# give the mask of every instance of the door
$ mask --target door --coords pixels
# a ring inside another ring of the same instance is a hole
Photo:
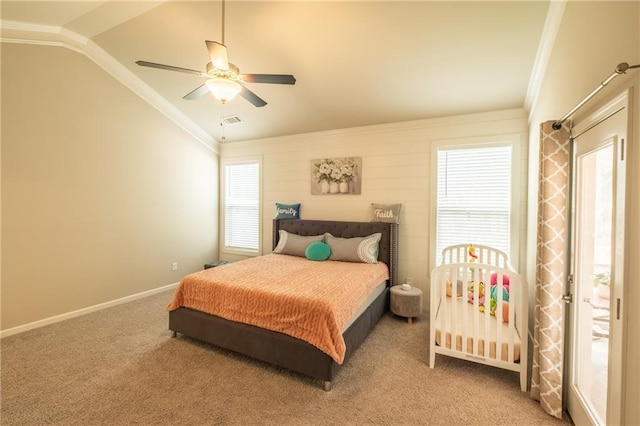
[[[573,200],[571,256],[569,288],[573,302],[569,310],[566,371],[567,409],[576,425],[620,424],[623,350],[622,328],[622,299],[624,279],[624,226],[626,158],[627,102],[622,97],[592,118],[574,127],[572,196]]]

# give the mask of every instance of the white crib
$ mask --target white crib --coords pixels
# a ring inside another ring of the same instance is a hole
[[[522,392],[527,390],[527,356],[528,294],[526,280],[510,266],[507,254],[489,246],[461,244],[444,248],[439,265],[431,273],[430,324],[430,368],[434,367],[436,353],[519,372]]]

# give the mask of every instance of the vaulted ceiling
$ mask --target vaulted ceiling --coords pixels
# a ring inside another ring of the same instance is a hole
[[[163,108],[201,131],[203,135],[220,141],[223,134],[228,142],[318,131],[523,107],[531,100],[531,89],[550,3],[546,1],[348,1],[227,1],[225,5],[224,41],[228,48],[229,60],[239,67],[241,73],[293,74],[297,80],[295,85],[245,83],[246,87],[268,103],[259,109],[240,96],[223,106],[209,94],[196,100],[186,100],[182,97],[205,82],[205,78],[197,75],[138,66],[135,61],[142,60],[204,71],[209,58],[204,40],[223,41],[222,3],[215,1],[3,1],[1,7],[3,41],[54,39],[89,51],[106,68],[118,68],[114,72]],[[221,126],[221,117],[238,116],[243,123]]]

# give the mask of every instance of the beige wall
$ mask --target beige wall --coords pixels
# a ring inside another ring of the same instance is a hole
[[[539,124],[544,121],[558,119],[580,101],[614,71],[615,66],[621,62],[640,64],[640,2],[577,2],[571,1],[567,4],[548,68],[540,92],[539,98],[531,114],[530,134],[530,206],[529,217],[536,217],[535,205],[536,193]],[[637,260],[640,246],[640,187],[637,183],[640,178],[640,87],[640,69],[618,77],[574,116],[578,121],[591,111],[630,87],[634,89],[633,133],[630,139],[630,159],[628,167],[631,174],[630,179],[627,233],[629,241],[627,248],[627,263],[629,267],[625,288],[627,292],[624,302],[627,318],[625,380],[625,424],[640,424],[640,354],[640,294],[640,264]],[[535,253],[535,223],[530,222],[528,249],[529,253]],[[535,282],[533,270],[529,264],[529,282]],[[533,255],[528,258],[534,261]]]
[[[262,245],[263,253],[271,252],[272,245],[272,221],[275,215],[275,203],[301,203],[301,219],[313,219],[370,221],[370,203],[402,203],[399,237],[399,277],[402,281],[407,277],[413,278],[413,283],[425,291],[424,308],[428,311],[430,262],[434,257],[429,253],[432,233],[430,220],[432,204],[431,153],[432,143],[438,140],[476,138],[491,135],[519,134],[522,147],[519,151],[526,156],[527,132],[526,117],[523,110],[510,110],[490,113],[330,131],[245,142],[223,144],[221,154],[221,159],[246,156],[261,156],[263,160],[263,186]],[[311,160],[327,157],[362,157],[362,195],[310,195]],[[526,158],[522,158],[520,170],[522,183],[526,181]],[[525,183],[520,193],[522,206],[526,206]],[[230,259],[234,258],[221,250],[220,257]],[[521,241],[526,237],[523,229]]]
[[[2,43],[2,50],[2,325],[3,331],[175,283],[185,274],[202,268],[203,263],[217,258],[218,182],[218,156],[81,54],[59,47]],[[178,261],[178,271],[172,272],[171,264]]]

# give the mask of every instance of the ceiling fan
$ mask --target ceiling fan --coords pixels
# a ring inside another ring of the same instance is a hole
[[[224,26],[225,4],[224,0],[222,0],[222,42],[205,40],[211,61],[206,66],[206,71],[202,71],[139,60],[135,63],[142,66],[199,75],[208,78],[205,83],[183,97],[188,100],[194,100],[199,98],[210,91],[223,105],[232,99],[238,94],[257,107],[266,106],[266,102],[246,87],[243,83],[287,84],[292,86],[297,81],[293,75],[277,74],[240,74],[239,69],[236,65],[228,61],[227,48],[224,42]]]

